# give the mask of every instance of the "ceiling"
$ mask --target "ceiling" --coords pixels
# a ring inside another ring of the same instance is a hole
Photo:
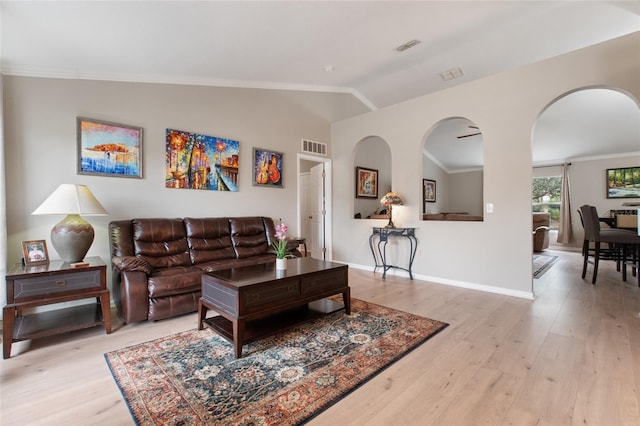
[[[1,67],[4,74],[13,75],[243,87],[350,94],[361,102],[362,108],[340,109],[330,102],[324,102],[325,116],[332,122],[354,114],[380,108],[565,53],[640,30],[640,2],[524,1],[258,1],[123,1],[47,1],[43,2],[3,0],[0,4]],[[461,77],[445,81],[440,73],[460,68]],[[395,48],[414,39],[421,42],[402,53]]]

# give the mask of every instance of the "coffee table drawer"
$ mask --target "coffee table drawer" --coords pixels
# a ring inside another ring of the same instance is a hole
[[[248,289],[244,292],[244,305],[247,309],[247,313],[262,307],[274,304],[275,303],[280,304],[300,298],[300,280],[297,278],[283,279]]]
[[[311,296],[315,294],[323,294],[330,291],[344,288],[348,286],[347,270],[345,266],[344,270],[333,270],[320,273],[305,277],[302,278],[301,287],[301,292],[303,296]]]

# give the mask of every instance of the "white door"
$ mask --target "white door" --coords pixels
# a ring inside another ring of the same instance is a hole
[[[325,198],[324,175],[324,162],[311,168],[309,187],[309,191],[310,213],[309,217],[310,225],[310,241],[307,242],[311,252],[311,257],[319,259],[325,259]]]
[[[300,206],[300,217],[299,219],[302,227],[302,231],[300,235],[308,239],[307,244],[307,249],[309,250],[311,238],[310,239],[311,231],[311,221],[312,215],[310,197],[310,172],[300,173],[300,198],[299,202]],[[308,251],[305,255],[309,255]]]

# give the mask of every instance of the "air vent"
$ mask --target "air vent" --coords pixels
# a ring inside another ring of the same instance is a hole
[[[462,68],[457,67],[440,73],[441,78],[445,81],[451,80],[457,78],[458,78],[464,75],[462,70],[460,69]]]
[[[327,144],[313,141],[305,139],[302,139],[302,152],[317,154],[325,156],[327,155]]]
[[[395,50],[399,52],[403,52],[409,49],[410,48],[415,46],[420,43],[420,41],[415,39],[395,48]]]

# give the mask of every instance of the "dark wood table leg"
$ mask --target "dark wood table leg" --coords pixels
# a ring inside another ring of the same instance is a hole
[[[343,301],[345,308],[345,313],[348,315],[350,315],[351,311],[350,306],[350,289],[348,286],[347,289],[342,293],[343,295]]]
[[[202,299],[199,299],[198,304],[198,330],[203,330],[204,328],[204,322],[208,308],[203,302]]]
[[[112,332],[111,317],[110,297],[108,292],[104,291],[99,298],[99,302],[101,306],[102,316],[104,323],[105,329],[107,334],[110,334]]]
[[[6,359],[10,358],[11,354],[11,349],[13,338],[14,329],[15,323],[16,309],[11,307],[4,307],[3,310],[3,358]]]
[[[233,341],[236,359],[237,359],[242,357],[242,351],[243,341],[245,322],[243,319],[236,319],[232,321],[233,327]]]

